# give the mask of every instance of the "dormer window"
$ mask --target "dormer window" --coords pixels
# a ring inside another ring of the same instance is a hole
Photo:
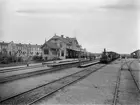
[[[57,40],[58,39],[54,39],[55,43]]]

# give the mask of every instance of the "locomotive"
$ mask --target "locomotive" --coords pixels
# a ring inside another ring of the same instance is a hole
[[[120,57],[120,55],[114,52],[111,51],[107,52],[104,48],[104,51],[101,56],[100,61],[102,63],[108,63],[113,61]]]

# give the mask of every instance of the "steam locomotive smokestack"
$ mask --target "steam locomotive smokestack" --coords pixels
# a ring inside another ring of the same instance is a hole
[[[106,52],[106,49],[104,47],[104,52]]]

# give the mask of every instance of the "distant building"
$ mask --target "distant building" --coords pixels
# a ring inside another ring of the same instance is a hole
[[[78,58],[79,55],[82,50],[80,45],[79,45],[77,40],[76,38],[64,37],[64,35],[58,36],[59,35],[54,35],[53,37],[46,42],[45,42],[41,48],[42,48],[42,52],[45,52],[47,48],[49,51],[47,52],[52,52],[51,49],[52,49],[51,47],[53,46],[56,52],[55,52],[57,57],[61,58],[59,59],[74,58]],[[43,53],[43,58],[45,59],[46,56],[50,56],[48,57],[50,58],[54,56],[50,54],[51,55]]]
[[[26,44],[24,44],[18,43],[20,44],[16,44],[17,48],[17,56],[19,57],[23,57],[27,56],[27,48]]]
[[[2,42],[0,42],[0,53],[1,55],[6,54],[9,56],[14,56],[12,55],[19,57],[23,57],[21,58],[27,59],[29,57],[36,56],[34,55],[41,56],[42,55],[42,51],[40,47],[42,46],[40,45],[34,44],[36,45],[29,44],[25,44],[17,43],[19,44],[12,42],[14,41],[12,41],[8,43]]]
[[[36,45],[38,44],[34,45],[29,44],[25,46],[27,46],[27,56],[33,56],[38,55],[36,56],[40,55],[38,56],[42,55],[41,45]]]
[[[140,49],[137,50],[131,53],[131,57],[136,58],[140,58]]]
[[[11,57],[11,55],[15,55],[16,57],[17,52],[17,48],[16,44],[12,41],[9,43],[8,44],[7,51],[9,56],[10,55]]]
[[[8,43],[6,43],[3,41],[4,42],[0,42],[0,54],[7,54],[8,52],[7,53]]]

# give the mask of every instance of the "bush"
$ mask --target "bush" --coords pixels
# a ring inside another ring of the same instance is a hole
[[[58,57],[54,57],[54,58],[51,59],[53,60],[62,60]]]
[[[1,62],[0,63],[5,64],[9,63],[8,56],[1,56],[0,59]]]
[[[21,57],[11,56],[4,55],[0,55],[0,63],[5,64],[11,63],[14,62],[18,62],[16,61],[21,62],[23,61]]]
[[[18,62],[22,62],[23,61],[22,57],[18,57],[17,60]]]
[[[51,61],[58,60],[62,60],[58,57],[54,57],[45,61]]]
[[[42,56],[33,56],[33,60],[36,61],[42,61],[42,59],[43,61]]]

